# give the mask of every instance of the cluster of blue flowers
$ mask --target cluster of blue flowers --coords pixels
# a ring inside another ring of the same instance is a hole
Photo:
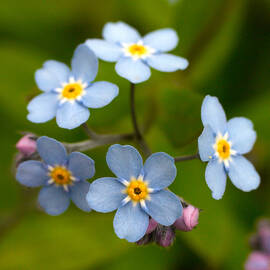
[[[30,187],[42,187],[38,197],[39,204],[49,215],[59,215],[67,209],[71,201],[82,210],[88,212],[92,209],[99,212],[105,213],[117,210],[113,222],[115,232],[119,238],[123,238],[131,242],[135,242],[141,239],[145,234],[149,225],[149,220],[153,219],[163,226],[171,226],[182,214],[182,206],[180,198],[166,188],[174,181],[177,174],[174,158],[163,152],[151,154],[144,163],[141,156],[135,148],[129,145],[124,146],[116,144],[109,148],[106,159],[108,166],[115,176],[100,178],[90,184],[87,180],[93,177],[95,173],[95,164],[93,160],[84,154],[77,152],[68,154],[64,146],[54,139],[43,136],[37,140],[37,151],[42,161],[30,160],[21,163],[18,168],[16,178],[21,184]],[[118,87],[114,84],[105,81],[93,82],[97,74],[98,68],[98,58],[111,62],[116,62],[115,71],[121,76],[135,84],[148,80],[151,74],[150,67],[161,71],[168,72],[185,69],[188,65],[188,60],[166,53],[176,47],[178,40],[176,32],[171,29],[163,29],[152,32],[143,37],[132,27],[122,22],[106,24],[103,30],[103,39],[90,39],[76,48],[71,63],[71,69],[64,64],[53,60],[46,61],[41,69],[37,70],[35,74],[35,79],[38,86],[44,93],[34,98],[28,105],[28,119],[35,123],[44,123],[55,117],[59,128],[74,129],[87,121],[90,115],[88,108],[100,108],[109,104],[119,93]],[[250,162],[242,156],[251,150],[256,139],[256,135],[251,121],[242,117],[234,118],[227,122],[223,109],[216,97],[207,96],[203,101],[201,115],[204,130],[198,140],[199,153],[201,160],[208,163],[205,174],[206,182],[212,192],[213,198],[219,199],[224,195],[227,173],[235,186],[244,191],[249,191],[257,188],[260,182],[260,177]]]

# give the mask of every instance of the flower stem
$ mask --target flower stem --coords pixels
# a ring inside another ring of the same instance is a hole
[[[85,132],[90,138],[95,140],[96,139],[100,136],[95,132],[92,130],[91,129],[86,122],[81,125]]]
[[[197,154],[193,155],[179,156],[174,158],[175,162],[179,162],[191,160],[198,159],[200,159],[198,152]]]
[[[140,146],[141,150],[147,158],[150,154],[151,156],[151,151],[144,138],[139,128],[136,115],[135,104],[135,84],[131,83],[130,90],[130,97],[131,113],[131,117],[135,135],[135,138]]]

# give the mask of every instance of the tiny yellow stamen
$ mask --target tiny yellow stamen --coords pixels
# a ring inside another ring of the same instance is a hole
[[[137,178],[132,178],[125,191],[125,193],[127,193],[131,200],[135,201],[133,202],[138,202],[149,198],[149,190],[146,182],[144,182],[141,178],[135,179]]]
[[[221,139],[217,141],[217,148],[216,150],[219,155],[220,158],[225,159],[229,158],[231,153],[230,151],[230,147],[231,148],[229,143],[224,139]]]
[[[53,182],[58,185],[62,185],[65,186],[70,184],[73,182],[74,178],[69,170],[68,171],[65,167],[59,166],[55,166],[57,167],[53,167],[50,172],[49,175],[51,178],[50,182]]]
[[[128,49],[129,53],[134,56],[138,56],[139,57],[148,53],[148,51],[146,47],[142,45],[138,44],[133,44],[129,46]]]
[[[63,89],[61,94],[63,98],[65,98],[71,100],[75,99],[82,95],[83,91],[83,87],[82,84],[78,83],[68,83]]]

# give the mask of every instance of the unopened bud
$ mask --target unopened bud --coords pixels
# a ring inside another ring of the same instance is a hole
[[[149,234],[153,232],[156,228],[158,224],[154,219],[150,218],[148,227],[146,233],[147,234]]]
[[[36,140],[34,139],[32,134],[28,134],[24,136],[17,142],[16,147],[19,151],[21,153],[26,156],[30,156],[32,154],[36,151]]]
[[[156,230],[156,237],[155,235],[156,240],[155,240],[157,244],[163,247],[167,247],[171,246],[174,241],[175,237],[175,235],[174,228],[171,226],[166,226],[158,225],[157,229]]]
[[[183,208],[183,212],[182,216],[175,221],[174,225],[177,230],[186,231],[191,231],[194,227],[198,225],[199,214],[200,210],[197,208],[191,205],[189,205],[185,208]]]
[[[270,257],[264,254],[265,253],[257,252],[252,252],[248,258],[245,264],[245,270],[269,270],[270,268]]]

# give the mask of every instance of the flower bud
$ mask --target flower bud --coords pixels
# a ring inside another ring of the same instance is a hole
[[[270,221],[266,219],[262,220],[261,220],[258,226],[258,235],[259,237],[261,250],[269,255],[270,255]]]
[[[264,254],[265,253],[257,252],[252,252],[248,258],[245,264],[245,270],[269,270],[270,268],[270,257]]]
[[[174,225],[177,230],[186,231],[191,231],[194,227],[198,225],[199,213],[199,209],[191,205],[189,205],[185,208],[183,208],[183,212],[182,216],[175,221]]]
[[[24,136],[17,142],[16,147],[20,153],[21,153],[26,156],[30,156],[32,154],[36,151],[36,141],[33,136],[32,134],[27,134]]]
[[[153,232],[156,228],[158,224],[154,219],[150,218],[148,227],[146,233],[147,234],[149,234]]]
[[[156,233],[155,240],[157,244],[163,247],[167,247],[171,246],[174,241],[175,237],[175,235],[174,228],[170,226],[169,227],[160,225],[159,224],[156,230]]]

